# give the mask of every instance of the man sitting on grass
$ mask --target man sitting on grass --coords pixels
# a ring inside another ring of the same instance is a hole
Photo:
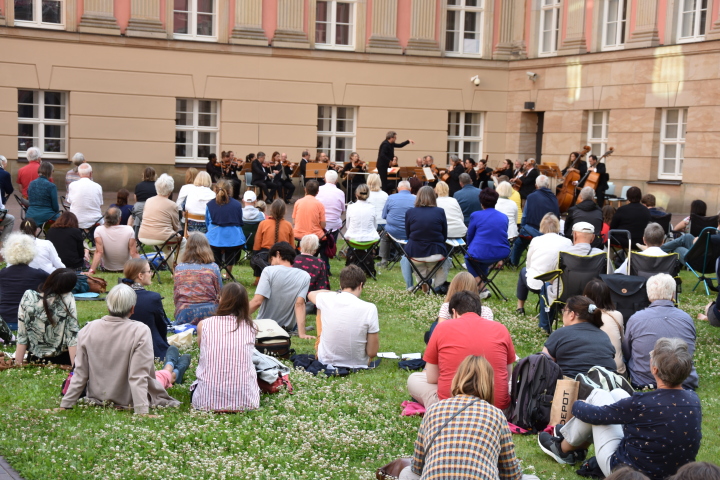
[[[378,332],[379,328],[377,307],[373,304],[360,299],[366,279],[366,275],[361,268],[355,265],[348,265],[340,273],[341,293],[325,290],[313,291],[308,294],[308,299],[318,307],[319,312],[317,321],[319,342],[318,349],[318,361],[323,364],[351,368],[366,368],[377,354],[379,346]]]

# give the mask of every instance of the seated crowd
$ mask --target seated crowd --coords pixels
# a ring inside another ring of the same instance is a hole
[[[645,282],[649,305],[625,319],[613,302],[608,284],[596,277],[586,282],[581,293],[565,299],[561,282],[539,278],[558,269],[562,253],[579,257],[604,255],[602,237],[610,229],[629,230],[631,243],[649,257],[688,253],[696,237],[686,233],[666,243],[668,233],[654,220],[660,216],[655,200],[635,187],[628,189],[628,203],[613,213],[597,206],[591,187],[582,188],[562,227],[558,203],[546,176],[539,175],[526,187],[522,211],[519,196],[507,181],[474,178],[458,171],[452,187],[440,180],[432,186],[399,181],[396,194],[381,192],[379,175],[369,174],[367,183],[347,181],[355,200],[347,208],[336,170],[327,170],[322,187],[315,179],[304,182],[305,195],[294,203],[291,223],[284,218],[294,189],[269,177],[255,184],[269,203],[276,191],[280,196],[262,214],[254,191],[247,190],[240,201],[239,182],[189,170],[176,202],[171,200],[175,185],[172,177],[147,168],[135,191],[135,204],[128,209],[128,193],[118,193],[118,202],[102,213],[102,187],[92,180],[92,169],[81,154],[67,178],[69,211],[59,212],[51,164],[41,162],[27,192],[31,203],[18,233],[2,234],[2,254],[8,266],[0,271],[0,340],[18,343],[14,360],[72,365],[75,372],[59,407],[70,410],[81,397],[94,404],[108,403],[147,416],[151,407],[180,405],[167,390],[182,381],[192,360],[167,342],[169,328],[188,323],[196,327],[199,357],[190,396],[193,409],[216,412],[240,412],[259,408],[260,396],[254,364],[256,327],[252,319],[270,319],[299,339],[314,339],[317,360],[326,366],[362,369],[374,367],[380,344],[380,315],[375,304],[362,299],[369,266],[351,261],[339,272],[339,291],[330,290],[330,257],[343,227],[349,245],[379,247],[380,267],[399,259],[406,289],[412,290],[419,281],[424,292],[447,292],[426,339],[423,371],[408,375],[407,393],[426,410],[416,441],[412,461],[399,478],[439,478],[452,472],[463,478],[534,478],[522,474],[505,414],[512,405],[511,378],[517,357],[511,334],[498,314],[482,303],[491,295],[492,270],[523,263],[517,278],[517,314],[523,315],[530,292],[539,297],[539,328],[547,334],[542,351],[571,379],[597,366],[626,378],[639,393],[595,389],[572,405],[573,419],[537,436],[540,448],[559,463],[574,464],[584,459],[589,445],[594,443],[598,468],[607,476],[620,467],[628,467],[651,479],[686,478],[700,448],[702,415],[693,357],[697,338],[692,318],[675,305],[677,281],[667,273],[655,272]],[[123,278],[106,296],[108,315],[80,327],[73,291],[81,271],[123,272]],[[149,290],[154,271],[146,256],[139,253],[138,244],[164,250],[173,276],[173,319],[166,314],[160,294]],[[243,284],[227,280],[246,251],[257,287],[251,297]],[[450,243],[464,239],[466,248],[457,261],[466,268],[447,282],[453,262]],[[720,312],[712,302],[703,317],[720,326]],[[617,274],[629,274],[631,257],[623,262],[619,253]],[[258,153],[255,168],[264,169],[265,154]],[[552,319],[562,317],[562,327],[552,331]],[[46,239],[35,238],[39,228],[46,228]],[[316,314],[314,327],[306,323],[309,314]],[[163,369],[155,371],[154,358],[162,361]]]

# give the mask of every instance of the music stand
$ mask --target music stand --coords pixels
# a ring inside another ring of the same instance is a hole
[[[307,163],[306,170],[305,179],[316,179],[320,178],[324,179],[325,174],[327,171],[329,165],[325,163]]]
[[[414,168],[413,170],[416,177],[423,182],[427,182],[428,181],[424,171],[423,168]]]
[[[396,175],[404,179],[407,179],[415,175],[415,170],[414,172],[415,167],[400,167],[400,169]]]

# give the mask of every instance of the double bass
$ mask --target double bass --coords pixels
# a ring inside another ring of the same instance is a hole
[[[590,145],[586,145],[580,154],[575,159],[572,164],[568,166],[562,187],[560,189],[557,193],[557,197],[560,213],[564,213],[574,204],[576,191],[575,186],[580,179],[580,172],[574,167],[591,149]]]
[[[579,190],[584,187],[590,187],[594,190],[596,190],[600,180],[600,174],[596,172],[591,171],[588,168],[588,171],[582,179],[578,183],[577,187],[575,188]],[[608,157],[614,153],[614,147],[610,147],[597,161],[598,163],[605,158]],[[578,202],[579,204],[579,197]]]

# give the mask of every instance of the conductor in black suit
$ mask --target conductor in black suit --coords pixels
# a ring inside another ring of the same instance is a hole
[[[525,161],[523,174],[520,178],[521,182],[521,186],[519,192],[522,200],[526,200],[528,195],[534,192],[536,188],[535,183],[536,180],[539,175],[539,171],[535,167],[535,158],[530,158]]]
[[[266,156],[264,152],[258,152],[256,159],[252,161],[251,167],[252,169],[252,185],[260,188],[264,194],[265,200],[268,203],[272,202],[275,192],[275,186],[271,178],[268,177],[268,171],[264,167],[264,163]]]
[[[390,131],[386,134],[386,138],[380,145],[376,167],[382,183],[382,188],[385,192],[390,193],[390,190],[387,178],[389,165],[395,155],[394,150],[396,148],[401,148],[415,141],[409,139],[401,143],[396,143],[397,135],[395,131]]]
[[[605,191],[608,189],[608,184],[609,176],[606,172],[606,166],[604,163],[600,163],[596,155],[590,155],[588,158],[589,166],[588,171],[600,174],[596,190],[597,205],[602,208],[604,204]],[[577,187],[582,188],[585,182],[583,180],[579,186]]]

